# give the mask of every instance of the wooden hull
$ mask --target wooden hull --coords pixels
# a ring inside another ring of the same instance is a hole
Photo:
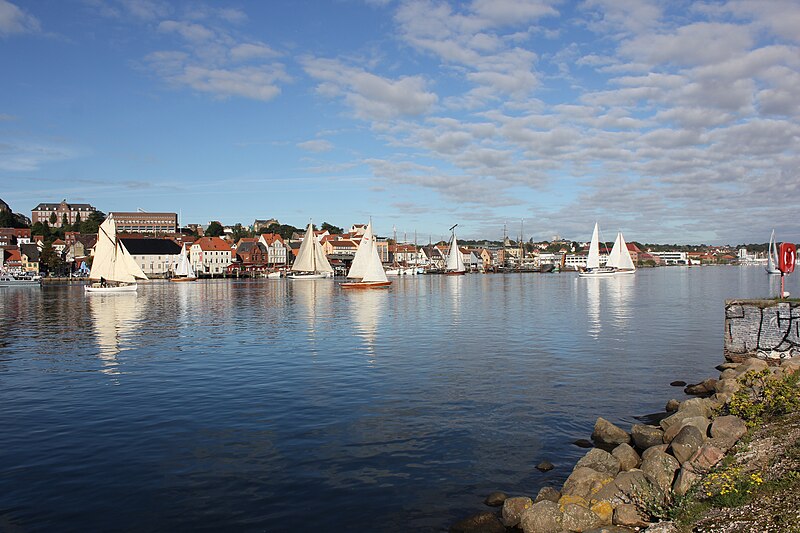
[[[111,286],[101,286],[97,283],[93,284],[84,286],[85,292],[90,293],[114,293],[135,292],[137,289],[137,284],[135,283],[123,285]]]
[[[386,288],[391,285],[392,281],[387,281],[385,282],[347,282],[340,285],[343,289],[365,289],[382,288]]]
[[[323,279],[331,277],[327,274],[291,274],[286,277],[293,280],[306,280]]]
[[[171,283],[172,282],[188,282],[197,281],[197,277],[179,277],[175,278],[170,278]]]
[[[467,273],[464,271],[448,271],[450,272],[445,272],[445,275],[450,276],[466,275],[465,274]]]

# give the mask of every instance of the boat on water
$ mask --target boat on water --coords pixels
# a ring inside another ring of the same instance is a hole
[[[282,271],[278,270],[279,271],[270,272],[266,274],[267,279],[280,279],[282,276]]]
[[[445,265],[445,275],[464,275],[466,272],[462,254],[458,246],[456,235],[454,230],[457,224],[450,228],[452,235],[448,254]]]
[[[384,288],[390,286],[392,282],[388,280],[386,272],[384,269],[378,253],[374,238],[370,221],[367,226],[366,231],[360,242],[349,271],[347,277],[356,281],[345,282],[340,285],[343,289],[361,289]]]
[[[636,268],[631,257],[622,233],[618,232],[616,239],[606,264],[606,267],[615,268],[615,275],[627,275],[636,273]]]
[[[41,286],[41,276],[31,276],[13,275],[9,273],[0,273],[0,287],[37,287]]]
[[[196,281],[197,278],[186,253],[185,243],[183,243],[176,268],[175,269],[175,276],[169,279],[173,282],[185,282]]]
[[[768,256],[768,263],[765,269],[768,274],[773,275],[777,275],[782,274],[778,267],[779,260],[778,257],[777,246],[775,240],[775,232],[773,228],[771,235],[769,243]]]
[[[85,286],[85,292],[90,293],[102,293],[133,292],[137,290],[137,279],[142,280],[148,279],[116,234],[116,226],[113,215],[109,215],[105,221],[100,225],[93,263],[89,274],[90,284]]]
[[[594,228],[590,245],[589,253],[587,259],[587,265],[584,271],[579,272],[579,277],[590,278],[611,277],[615,275],[616,269],[612,267],[600,267],[599,237],[599,227],[596,221]]]
[[[290,280],[307,280],[328,278],[333,277],[334,272],[324,253],[321,246],[314,233],[312,223],[309,224],[299,250],[298,255],[291,269],[292,273],[287,276]]]

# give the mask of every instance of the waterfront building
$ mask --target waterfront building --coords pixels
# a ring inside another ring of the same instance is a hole
[[[258,242],[265,246],[268,252],[268,264],[271,266],[283,266],[288,264],[288,250],[289,248],[280,235],[275,233],[265,233],[260,236]]]
[[[269,261],[269,255],[267,247],[260,242],[255,238],[242,238],[236,243],[235,254],[236,267],[243,271],[262,271],[267,268]]]
[[[1,264],[2,269],[13,272],[22,272],[23,270],[21,253],[18,246],[9,246],[1,249],[3,250]]]
[[[177,217],[177,213],[133,212],[114,212],[109,214],[114,217],[118,233],[136,233],[159,234],[176,233],[178,224]]]
[[[390,262],[406,265],[414,264],[417,256],[417,248],[413,244],[409,244],[393,244],[389,245]]]
[[[0,228],[0,246],[5,246],[13,244],[19,244],[30,243],[31,233],[30,228]]]
[[[233,261],[232,251],[229,245],[222,239],[218,237],[202,237],[194,242],[190,248],[190,261],[195,272],[199,274],[206,274],[217,275],[226,272],[228,267]]]
[[[688,265],[688,259],[687,252],[681,251],[667,251],[659,252],[649,251],[650,255],[657,257],[666,265]]]
[[[19,246],[21,270],[25,272],[39,273],[40,269],[39,261],[40,259],[40,248],[35,244],[23,244]]]
[[[164,276],[173,271],[178,260],[178,257],[181,252],[181,247],[173,241],[168,239],[152,238],[139,238],[122,237],[120,239],[134,260],[148,277],[155,277]]]
[[[76,220],[84,221],[88,219],[92,212],[97,210],[89,204],[71,204],[66,202],[66,199],[59,203],[39,203],[31,212],[31,221],[33,225],[38,222],[51,224],[51,217],[55,214],[55,222],[51,225],[61,226],[65,216],[67,224],[75,224]]]

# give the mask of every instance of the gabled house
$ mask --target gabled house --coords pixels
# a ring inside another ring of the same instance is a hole
[[[145,274],[149,277],[155,277],[166,276],[168,273],[173,272],[177,264],[181,248],[178,244],[171,240],[158,238],[121,238],[122,243]]]
[[[230,246],[222,239],[218,237],[202,237],[195,241],[190,248],[190,263],[197,274],[209,274],[213,275],[226,273],[228,266],[233,262],[233,255]]]
[[[259,237],[258,242],[266,248],[268,253],[268,264],[271,266],[282,266],[287,264],[288,260],[288,250],[289,248],[280,235],[275,233],[265,233]]]
[[[243,271],[258,271],[265,270],[268,265],[268,249],[255,238],[249,238],[247,239],[240,239],[235,249],[235,260],[239,269]]]
[[[25,272],[39,273],[40,269],[39,259],[40,261],[40,248],[35,244],[22,244],[19,247],[21,269]]]

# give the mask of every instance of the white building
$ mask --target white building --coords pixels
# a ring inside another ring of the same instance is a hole
[[[259,237],[258,242],[266,247],[268,251],[268,264],[278,266],[287,265],[288,250],[289,248],[280,235],[273,233],[263,234]]]
[[[122,242],[135,261],[146,275],[158,277],[163,276],[174,270],[174,266],[181,251],[181,247],[173,241],[168,239],[146,238],[121,238]]]
[[[679,251],[666,251],[664,252],[648,252],[652,255],[660,258],[664,264],[671,265],[684,265],[689,264],[688,259],[687,252]]]
[[[203,237],[194,242],[190,249],[190,262],[196,273],[216,275],[226,273],[228,266],[233,262],[233,253],[230,247],[225,241],[218,237]]]

